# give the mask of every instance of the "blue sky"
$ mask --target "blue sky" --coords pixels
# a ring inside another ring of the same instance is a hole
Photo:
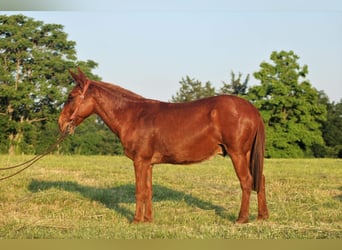
[[[104,81],[113,82],[147,97],[167,101],[179,88],[179,80],[187,75],[203,82],[210,81],[217,89],[222,85],[222,81],[230,81],[230,72],[249,74],[259,70],[260,63],[268,60],[273,50],[292,50],[300,57],[299,64],[308,64],[309,72],[307,78],[316,89],[325,91],[331,100],[338,101],[342,98],[342,1],[333,0],[319,1],[290,0],[286,1],[254,1],[250,0],[238,1],[179,1],[109,1],[99,0],[97,1],[73,1],[69,6],[66,1],[62,6],[54,8],[58,11],[20,12],[26,15],[45,22],[63,24],[70,40],[76,41],[77,45],[78,58],[82,60],[91,59],[99,63],[99,67],[95,71]],[[254,85],[259,83],[252,77],[249,84]],[[0,12],[4,14],[13,14],[13,12]],[[26,10],[30,8],[16,8]],[[78,6],[76,2],[83,4]],[[93,3],[103,3],[98,5]]]

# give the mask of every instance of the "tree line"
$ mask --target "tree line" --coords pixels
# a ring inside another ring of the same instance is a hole
[[[73,79],[69,76],[68,69],[79,67],[92,79],[101,80],[99,76],[93,74],[92,70],[98,66],[94,60],[81,61],[77,59],[74,41],[68,40],[68,36],[63,30],[63,26],[58,24],[46,24],[23,15],[0,15],[0,125],[0,153],[21,154],[36,154],[43,151],[56,140],[58,135],[57,120],[60,112],[70,90],[74,86]],[[308,65],[302,66],[298,64],[299,57],[292,51],[273,51],[270,57],[270,62],[261,62],[259,71],[252,75],[261,83],[255,86],[248,86],[250,75],[245,76],[231,72],[229,81],[223,81],[220,88],[216,89],[210,81],[204,83],[188,76],[181,79],[179,90],[171,98],[170,102],[185,102],[220,94],[230,94],[237,95],[250,101],[259,109],[265,122],[267,139],[266,157],[342,157],[342,100],[338,103],[330,102],[326,94],[313,88],[306,78],[308,71]],[[118,139],[97,116],[92,116],[77,128],[75,135],[68,137],[55,152],[62,154],[122,154],[123,150]]]

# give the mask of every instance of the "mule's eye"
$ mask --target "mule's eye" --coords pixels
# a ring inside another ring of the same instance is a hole
[[[70,95],[69,94],[67,101],[69,102],[73,100],[74,96]]]

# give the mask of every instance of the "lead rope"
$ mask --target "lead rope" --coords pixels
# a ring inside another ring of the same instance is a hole
[[[0,181],[11,178],[12,177],[22,172],[31,166],[36,162],[45,156],[53,151],[68,135],[68,129],[66,129],[66,132],[60,136],[61,137],[57,139],[57,141],[48,148],[43,153],[38,155],[27,161],[10,167],[0,168],[0,171],[13,169],[18,168],[22,166],[26,166],[25,167],[19,170],[14,173],[4,177],[0,178]]]

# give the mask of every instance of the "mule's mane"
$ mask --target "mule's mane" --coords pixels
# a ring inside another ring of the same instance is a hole
[[[121,100],[122,99],[125,100],[123,99],[129,100],[135,102],[156,103],[161,102],[156,100],[146,98],[131,91],[114,84],[110,83],[94,81],[91,81],[92,85],[93,84],[102,90],[113,96],[119,96]]]
[[[114,84],[102,82],[93,81],[90,83],[94,84],[104,90],[106,90],[110,92],[112,94],[119,94],[123,97],[125,97],[131,99],[131,98],[136,99],[145,99],[142,96],[135,93],[131,91]]]

